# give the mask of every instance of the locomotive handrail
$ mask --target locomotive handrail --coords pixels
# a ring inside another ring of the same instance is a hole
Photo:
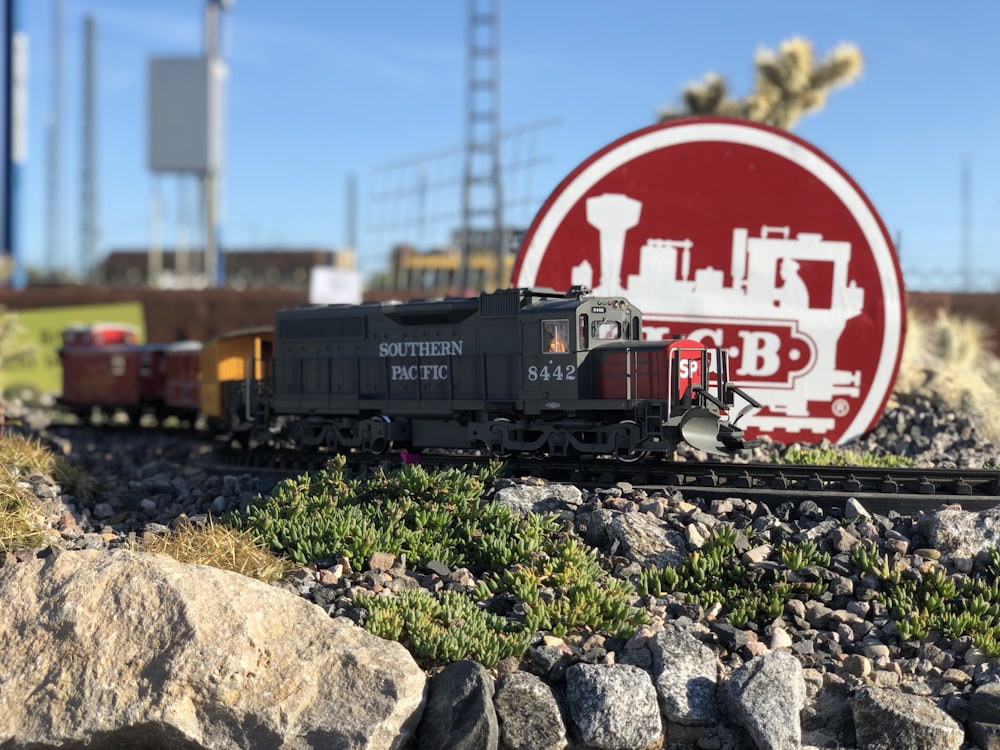
[[[726,382],[725,387],[726,391],[741,397],[753,408],[762,408],[762,404],[757,401],[745,391],[732,382]]]
[[[713,395],[708,388],[702,385],[692,385],[692,391],[699,394],[714,405],[721,410],[727,409],[728,405]]]
[[[740,388],[732,382],[727,382],[724,387],[728,393],[738,395],[747,402],[730,422],[731,425],[736,426],[743,417],[752,410],[762,408],[762,405],[758,402],[744,390]]]
[[[537,287],[525,288],[524,291],[529,297],[547,299],[579,299],[584,296],[591,294],[591,289],[583,285],[576,285],[571,287],[565,292],[545,287]]]

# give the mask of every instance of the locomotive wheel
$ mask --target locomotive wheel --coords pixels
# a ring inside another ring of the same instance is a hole
[[[617,461],[624,463],[634,463],[645,459],[649,455],[648,451],[639,450],[623,446],[615,448],[614,456]],[[632,433],[632,427],[637,427],[635,420],[623,420],[618,424],[625,427],[627,433]]]
[[[372,455],[382,455],[392,449],[393,445],[393,441],[381,436],[372,438],[369,449]],[[372,430],[373,434],[377,431],[384,429],[388,422],[387,417],[372,417],[370,421],[373,425]]]
[[[494,447],[492,443],[486,446],[486,450],[491,456],[502,459],[510,457],[512,452],[508,449]],[[503,417],[499,417],[492,421],[496,422],[504,422],[508,423],[512,420]],[[495,431],[498,433],[498,437],[502,434],[499,429]],[[491,427],[491,438],[494,432],[494,431]]]

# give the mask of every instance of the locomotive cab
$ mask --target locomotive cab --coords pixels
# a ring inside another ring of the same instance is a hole
[[[492,431],[501,433],[501,442],[517,450],[540,450],[551,453],[610,453],[626,461],[651,453],[669,453],[682,441],[711,453],[729,455],[752,445],[729,415],[738,394],[752,408],[760,405],[729,382],[726,352],[690,339],[667,341],[642,341],[642,314],[626,299],[618,297],[591,297],[586,290],[577,289],[565,294],[541,295],[521,309],[522,359],[521,413],[531,418],[522,426],[503,426]]]
[[[522,392],[527,413],[542,413],[548,411],[587,411],[587,405],[580,404],[581,394],[594,389],[594,378],[588,365],[591,352],[600,348],[637,340],[641,332],[640,315],[627,300],[620,298],[586,298],[584,290],[572,290],[556,299],[544,299],[522,311],[521,318],[523,341],[522,350],[524,358]]]

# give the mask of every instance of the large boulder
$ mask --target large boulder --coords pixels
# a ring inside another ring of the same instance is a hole
[[[643,566],[660,569],[679,566],[683,561],[688,549],[684,534],[669,527],[651,514],[634,512],[627,513],[612,511],[603,508],[577,514],[578,523],[583,527],[584,538],[589,544],[602,548],[614,546],[618,555],[624,556]]]
[[[575,486],[560,484],[530,485],[521,483],[499,488],[494,495],[494,500],[497,504],[507,508],[524,517],[530,513],[539,514],[556,514],[571,513],[582,504],[582,491]]]
[[[668,627],[656,635],[649,645],[653,658],[655,684],[662,714],[668,721],[688,725],[711,725],[718,722],[719,712],[717,697],[718,667],[716,655],[712,650],[687,631],[674,627]]]
[[[621,750],[625,748],[645,748],[661,737],[663,727],[654,686],[648,673],[637,667],[623,664],[593,665],[579,663],[572,666],[566,672],[566,695],[570,715],[585,746],[597,750]]]
[[[951,716],[939,708],[929,699],[892,690],[867,687],[855,694],[852,704],[858,750],[895,750],[900,747],[912,750],[959,750],[965,739],[963,729]]]
[[[487,670],[481,665],[471,660],[461,660],[450,664],[432,677],[429,683],[425,711],[418,729],[417,750],[439,750],[444,747],[453,750],[497,750],[499,739],[499,729],[493,701],[494,684]]]
[[[921,516],[918,522],[918,529],[928,540],[931,545],[945,556],[973,558],[983,554],[1000,543],[1000,506],[977,512],[949,508]]]
[[[68,552],[0,568],[0,746],[45,748],[58,746],[176,748],[402,748],[412,735],[424,707],[426,676],[402,645],[381,640],[342,618],[331,619],[321,609],[291,593],[235,573],[178,562],[164,555],[118,550]]]
[[[801,747],[801,731],[800,714],[805,704],[806,690],[801,664],[796,657],[784,652],[770,652],[747,661],[733,672],[725,685],[734,720],[744,727],[758,750],[784,750]]]
[[[565,750],[568,746],[565,724],[557,695],[551,686],[535,675],[524,671],[517,671],[501,678],[497,683],[494,703],[501,734],[501,746],[507,750]]]

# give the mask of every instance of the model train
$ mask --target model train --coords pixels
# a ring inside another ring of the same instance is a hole
[[[137,344],[125,327],[68,328],[60,354],[64,376],[61,404],[80,415],[123,408],[134,420],[147,411],[159,417],[200,415],[213,429],[254,440],[288,444],[307,450],[358,451],[379,454],[394,448],[481,449],[493,454],[606,455],[632,461],[651,453],[671,455],[681,441],[711,453],[733,454],[752,445],[733,414],[737,397],[745,402],[743,411],[761,406],[728,380],[727,353],[690,339],[643,341],[641,312],[622,297],[596,297],[580,287],[564,293],[539,289],[506,289],[474,297],[355,305],[304,306],[277,312],[274,328],[240,331],[205,343]]]

